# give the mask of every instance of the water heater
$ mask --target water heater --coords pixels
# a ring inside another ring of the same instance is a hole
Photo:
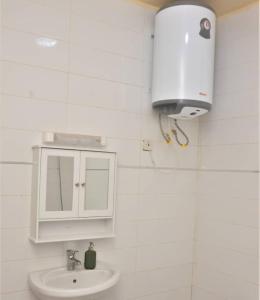
[[[163,8],[156,14],[155,21],[154,46],[153,71],[152,94],[152,99],[153,107],[158,109],[163,113],[175,119],[190,119],[207,113],[210,109],[212,104],[213,92],[214,61],[215,51],[215,30],[216,16],[212,8],[194,1],[175,1],[171,4]]]

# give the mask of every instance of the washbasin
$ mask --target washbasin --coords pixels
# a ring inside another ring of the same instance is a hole
[[[108,264],[102,263],[98,263],[96,270],[90,270],[80,269],[82,270],[69,271],[65,268],[57,268],[33,272],[29,274],[29,283],[32,290],[37,297],[42,300],[56,300],[60,298],[77,300],[78,299],[87,299],[89,295],[98,293],[108,289],[115,285],[118,281],[120,276],[120,272],[112,268]]]

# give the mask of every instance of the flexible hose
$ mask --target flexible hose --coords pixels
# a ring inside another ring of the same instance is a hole
[[[175,137],[177,142],[180,146],[184,148],[188,146],[189,142],[190,142],[188,137],[186,133],[181,129],[176,119],[174,119],[174,123],[177,129],[176,131],[176,129],[172,128],[172,132]],[[185,143],[181,143],[181,141],[179,139],[177,130],[183,135],[186,141]]]
[[[171,138],[169,134],[164,132],[163,126],[162,123],[162,113],[159,113],[159,121],[160,129],[161,133],[167,144],[171,143]]]

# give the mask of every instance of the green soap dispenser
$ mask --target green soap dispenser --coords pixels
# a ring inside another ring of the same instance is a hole
[[[95,269],[96,265],[96,251],[94,249],[94,243],[92,242],[91,241],[88,249],[85,253],[85,258],[84,265],[85,269]]]

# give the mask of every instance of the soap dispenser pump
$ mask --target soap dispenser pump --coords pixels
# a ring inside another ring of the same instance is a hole
[[[84,263],[85,269],[95,269],[96,265],[96,251],[94,249],[94,243],[92,242],[91,241],[88,249],[85,253],[85,259]]]

